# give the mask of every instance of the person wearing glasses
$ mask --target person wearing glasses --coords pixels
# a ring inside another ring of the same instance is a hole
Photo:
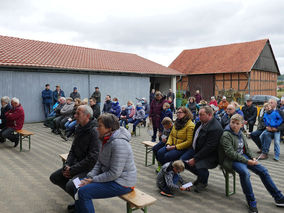
[[[189,109],[185,107],[180,107],[177,111],[177,118],[175,121],[174,126],[164,147],[158,150],[156,158],[161,164],[162,165],[168,162],[177,160],[187,151],[189,147],[191,147],[193,136],[194,127],[195,127],[194,123],[192,122],[193,116]]]
[[[235,114],[237,114],[235,107],[233,104],[229,104],[227,107],[226,112],[222,117],[221,119],[221,123],[223,130],[230,122],[230,118]]]

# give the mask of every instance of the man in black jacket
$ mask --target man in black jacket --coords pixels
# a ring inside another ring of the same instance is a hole
[[[5,113],[9,111],[12,107],[9,102],[10,102],[10,100],[8,96],[3,96],[1,99],[1,106],[0,123],[0,131],[6,127],[6,118]],[[4,138],[0,138],[0,142],[2,143],[6,141],[5,140]]]
[[[244,114],[244,124],[248,125],[249,129],[249,133],[251,133],[253,131],[253,127],[256,121],[257,113],[257,108],[252,104],[252,100],[250,97],[246,102],[244,106],[243,105],[242,110]]]
[[[98,158],[99,148],[99,143],[98,134],[96,128],[97,124],[96,120],[92,120],[93,115],[93,111],[90,107],[86,105],[78,106],[75,116],[76,120],[79,125],[75,131],[75,136],[70,150],[68,156],[66,163],[63,168],[60,169],[51,174],[50,181],[61,188],[74,198],[75,187],[72,180],[78,177],[82,178],[86,177],[87,173],[93,168]],[[75,205],[73,204],[68,206],[68,210],[74,209]]]
[[[96,104],[96,99],[94,98],[90,98],[89,101],[90,107],[92,108],[93,112],[93,116],[95,119],[99,119],[98,118],[100,115],[100,106],[97,102]]]
[[[194,130],[193,137],[192,147],[186,153],[182,155],[181,159],[185,162],[185,166],[188,170],[197,175],[197,179],[194,183],[194,191],[199,192],[206,187],[208,183],[209,173],[208,169],[214,169],[218,164],[218,148],[219,142],[223,132],[223,130],[219,122],[214,117],[212,108],[208,106],[203,106],[199,111],[200,122],[197,123]]]
[[[105,101],[102,112],[105,113],[110,113],[112,106],[111,96],[109,95],[108,94],[105,98]]]

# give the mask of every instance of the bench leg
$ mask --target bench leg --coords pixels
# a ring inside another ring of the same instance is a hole
[[[31,148],[31,136],[27,137],[29,138],[29,151]]]
[[[134,211],[139,210],[139,208],[134,208],[136,207],[132,208],[131,206],[128,202],[126,203],[127,213],[132,213]],[[148,212],[147,209],[148,211],[147,206],[146,206],[142,208],[141,207],[141,211],[144,211],[142,212],[147,213]]]
[[[226,196],[228,197],[236,193],[236,189],[235,182],[236,178],[235,177],[235,173],[232,174],[233,178],[233,191],[230,191],[230,182],[229,184],[230,180],[230,175],[226,170],[225,172],[225,182],[226,192]]]
[[[23,139],[22,135],[19,135],[20,139],[19,137],[20,141],[20,153],[22,150],[22,141]]]
[[[132,213],[132,209],[129,203],[128,202],[126,203],[127,213]]]
[[[146,151],[145,154],[145,166],[148,167],[155,164],[155,157],[153,153],[152,154],[152,164],[148,164],[148,155],[151,151],[152,153],[152,148],[147,146],[145,146]]]

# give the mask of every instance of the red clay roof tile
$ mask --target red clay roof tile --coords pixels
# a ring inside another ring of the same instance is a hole
[[[245,72],[249,72],[258,58],[266,43],[269,39],[263,39],[263,40],[225,45],[186,50],[182,51],[180,55],[171,63],[169,67],[173,69],[177,70],[185,74],[203,74],[226,73]]]
[[[125,73],[149,74],[168,75],[181,75],[181,73],[173,69],[164,66],[134,54],[110,51],[60,44],[10,37],[0,35],[0,66],[23,67],[31,67],[54,68],[70,70],[102,71],[110,72]]]

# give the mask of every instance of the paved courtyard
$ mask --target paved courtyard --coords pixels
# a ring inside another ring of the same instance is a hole
[[[13,145],[10,141],[0,145],[0,213],[63,213],[67,212],[66,206],[72,202],[72,198],[58,187],[52,184],[49,180],[49,175],[54,171],[62,166],[62,162],[58,155],[61,153],[67,153],[71,145],[71,141],[64,142],[59,136],[52,134],[48,128],[43,127],[42,123],[36,123],[32,124],[25,124],[24,128],[35,133],[32,137],[32,146],[30,152],[26,141],[23,146],[24,151],[19,153],[19,147],[13,149]],[[201,193],[189,192],[178,192],[174,198],[168,198],[160,196],[155,184],[156,175],[155,170],[156,166],[144,167],[145,153],[145,148],[140,142],[144,140],[149,140],[146,129],[141,127],[141,136],[133,137],[131,142],[134,153],[138,174],[137,188],[157,198],[157,202],[153,205],[149,207],[149,212],[158,212],[162,213],[171,212],[227,213],[232,212],[247,212],[246,202],[239,183],[239,179],[237,176],[237,193],[229,198],[225,197],[225,181],[222,172],[217,168],[210,171],[209,185],[205,191]],[[282,213],[284,209],[275,206],[272,198],[265,189],[260,180],[255,174],[251,174],[251,178],[255,195],[257,199],[259,212],[265,212]],[[268,160],[260,162],[268,168],[273,179],[280,190],[284,190],[284,179],[283,175],[284,167],[284,145],[281,143],[281,152],[280,161],[276,162],[272,160],[273,156],[271,152]],[[110,198],[112,199],[94,200],[94,203],[97,213],[122,213],[126,212],[126,205],[124,201],[118,198]],[[196,177],[187,171],[181,174],[186,181],[194,181]],[[257,151],[256,147],[251,140],[249,144],[253,151]]]

